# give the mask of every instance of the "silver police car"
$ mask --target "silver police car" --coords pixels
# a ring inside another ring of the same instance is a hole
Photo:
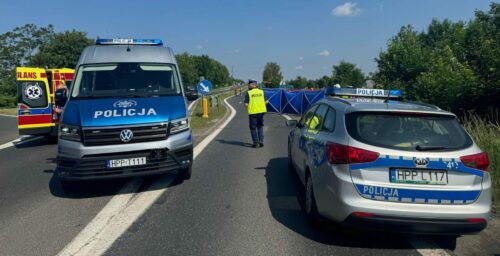
[[[334,96],[328,97],[311,106],[299,121],[289,120],[286,125],[292,126],[288,140],[288,155],[290,168],[295,170],[306,188],[306,210],[308,217],[314,220],[321,216],[346,225],[355,225],[366,228],[383,228],[390,231],[426,234],[447,234],[454,235],[479,232],[485,228],[490,217],[492,182],[488,171],[489,161],[487,154],[476,145],[460,124],[455,115],[432,105],[401,100],[399,91],[359,89],[335,89]]]

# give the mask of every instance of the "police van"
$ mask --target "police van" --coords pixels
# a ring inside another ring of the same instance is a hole
[[[56,91],[56,103],[65,106],[60,122],[57,158],[57,174],[61,179],[63,186],[67,186],[71,181],[159,174],[176,170],[180,179],[190,179],[193,154],[192,135],[188,118],[188,110],[178,66],[173,51],[168,47],[163,46],[163,41],[156,39],[98,39],[95,45],[85,48],[78,61],[72,87],[68,92],[63,89]]]

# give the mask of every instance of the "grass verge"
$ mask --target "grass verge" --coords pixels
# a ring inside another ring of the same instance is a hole
[[[224,105],[224,99],[232,95],[232,92],[228,92],[222,94],[213,99],[218,101],[218,106],[212,106],[209,101],[209,105],[208,114],[209,112],[208,118],[202,118],[202,100],[200,99],[191,115],[191,127],[195,133],[199,131],[210,127],[216,123],[222,118],[223,118],[226,112],[226,108]]]
[[[17,115],[17,108],[0,108],[0,114],[13,115]]]
[[[467,115],[463,120],[465,129],[467,130],[474,140],[482,150],[488,153],[490,164],[489,170],[491,174],[493,183],[493,200],[496,205],[500,205],[500,125],[497,118],[493,119],[494,121],[488,121],[477,116],[473,115]]]

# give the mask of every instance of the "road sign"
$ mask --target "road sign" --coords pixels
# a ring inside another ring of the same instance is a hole
[[[203,80],[197,84],[197,88],[198,92],[202,94],[203,95],[209,95],[212,90],[212,86],[211,82],[207,80]]]

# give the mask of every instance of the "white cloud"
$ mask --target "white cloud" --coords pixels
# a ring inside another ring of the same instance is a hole
[[[355,16],[362,12],[362,9],[357,7],[357,3],[346,2],[346,3],[337,6],[331,11],[332,15],[340,17]]]
[[[239,53],[241,52],[241,49],[237,48],[239,49],[234,49],[234,53],[238,54]]]
[[[304,57],[299,57],[299,59],[298,57],[299,61],[303,61],[304,59]]]
[[[303,66],[301,65],[299,65],[294,68],[297,70],[302,70],[303,68]]]
[[[196,46],[196,48],[201,50],[202,49],[204,48],[202,44],[201,46],[200,44]]]
[[[330,51],[326,50],[324,50],[320,52],[317,54],[325,57],[327,57],[331,55]]]

